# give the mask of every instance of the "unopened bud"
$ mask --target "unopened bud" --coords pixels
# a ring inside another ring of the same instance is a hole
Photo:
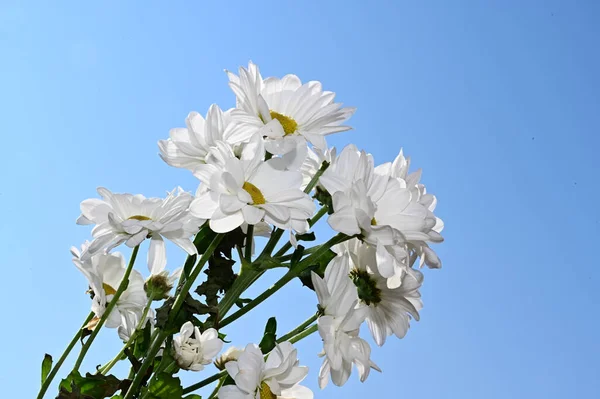
[[[169,298],[173,285],[172,281],[169,277],[168,271],[164,271],[160,273],[150,276],[146,282],[144,287],[148,297],[152,297],[154,300],[158,301]]]
[[[238,358],[243,351],[243,349],[232,346],[227,349],[222,355],[215,359],[214,364],[219,370],[224,370],[226,362],[234,361],[238,360]]]

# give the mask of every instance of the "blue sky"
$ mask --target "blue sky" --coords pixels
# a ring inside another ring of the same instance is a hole
[[[319,398],[407,397],[416,398],[593,398],[600,392],[599,293],[600,273],[595,252],[600,233],[597,149],[600,145],[600,59],[598,51],[600,4],[592,1],[520,1],[231,2],[35,2],[4,0],[0,6],[0,125],[3,153],[0,159],[0,235],[3,282],[0,338],[5,342],[0,370],[4,398],[32,398],[39,388],[39,365],[45,351],[58,356],[89,310],[85,281],[72,265],[68,248],[88,238],[89,229],[75,225],[80,200],[94,196],[97,185],[117,191],[159,196],[178,185],[194,191],[196,182],[187,172],[168,167],[158,158],[156,141],[167,137],[169,128],[181,126],[189,110],[204,114],[213,101],[227,109],[235,102],[222,71],[255,61],[265,76],[295,73],[305,80],[319,80],[343,102],[359,109],[351,120],[354,130],[331,137],[328,143],[341,147],[350,142],[372,153],[380,164],[393,159],[401,147],[424,172],[423,180],[440,201],[436,213],[446,221],[445,243],[436,247],[444,263],[442,271],[425,270],[421,319],[403,340],[391,339],[383,349],[375,348],[372,357],[385,371],[360,384],[355,374],[344,388],[316,389],[319,341],[315,335],[299,344],[301,360],[312,368],[307,383]],[[314,296],[294,283],[227,333],[238,344],[259,340],[266,318],[276,314],[284,331],[304,320],[314,309]],[[90,368],[109,359],[120,346],[114,330],[104,332],[85,365]],[[175,268],[184,256],[171,247],[168,267]],[[183,379],[188,384],[208,376],[187,373]],[[278,277],[267,276],[259,289]],[[137,264],[145,272],[145,256]]]

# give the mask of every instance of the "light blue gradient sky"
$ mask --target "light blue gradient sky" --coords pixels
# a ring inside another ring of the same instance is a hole
[[[69,248],[88,238],[89,229],[75,225],[80,200],[94,196],[96,186],[159,197],[176,185],[195,190],[195,179],[185,172],[168,167],[157,157],[157,143],[193,109],[204,114],[213,101],[227,109],[235,102],[223,72],[255,60],[265,76],[295,73],[305,80],[319,80],[343,102],[359,108],[351,123],[356,129],[330,138],[329,143],[338,147],[352,142],[374,154],[378,163],[392,160],[401,146],[424,171],[423,180],[439,200],[438,213],[446,222],[446,242],[437,248],[445,267],[440,271],[425,270],[422,318],[403,340],[391,339],[383,349],[374,348],[373,359],[385,370],[360,385],[355,373],[345,387],[316,391],[319,339],[314,336],[298,345],[302,362],[312,367],[307,383],[319,398],[407,397],[414,398],[594,398],[600,393],[599,294],[600,274],[596,251],[600,234],[598,149],[600,145],[600,59],[598,53],[600,5],[595,1],[259,2],[33,2],[5,0],[0,5],[0,129],[3,149],[0,164],[2,307],[0,337],[4,343],[0,374],[3,398],[32,398],[39,387],[39,364],[45,351],[58,356],[90,308],[84,279],[71,264]],[[239,344],[259,340],[266,318],[277,314],[283,331],[309,316],[316,304],[312,293],[294,284],[227,333]],[[106,330],[85,366],[90,368],[109,359],[120,345],[115,332]],[[184,256],[170,246],[169,268],[175,268]],[[186,384],[209,375],[186,373]],[[145,256],[137,264],[145,273]]]

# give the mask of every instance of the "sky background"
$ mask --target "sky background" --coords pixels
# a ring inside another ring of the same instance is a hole
[[[235,105],[223,69],[235,69],[253,59],[266,77],[295,73],[304,81],[319,80],[345,104],[359,108],[350,122],[354,130],[329,137],[328,144],[342,147],[350,142],[374,154],[377,164],[392,160],[402,146],[415,168],[424,168],[423,183],[439,198],[436,214],[445,220],[444,243],[435,247],[443,262],[442,270],[425,270],[421,319],[403,340],[390,339],[384,348],[373,348],[372,358],[384,371],[361,385],[355,371],[345,387],[317,390],[319,338],[315,335],[298,344],[300,360],[312,369],[306,381],[318,398],[404,397],[417,398],[598,398],[600,394],[599,292],[600,268],[595,252],[600,234],[598,149],[600,145],[600,57],[598,52],[600,3],[592,1],[352,1],[252,2],[241,1],[45,2],[3,0],[0,4],[0,128],[2,155],[0,159],[0,234],[2,289],[0,385],[5,398],[33,398],[39,389],[39,366],[45,351],[58,358],[89,310],[86,281],[72,265],[68,248],[89,238],[89,228],[75,225],[80,201],[96,196],[95,187],[104,185],[114,191],[160,196],[177,185],[194,191],[197,183],[188,172],[168,167],[158,158],[157,140],[166,138],[170,128],[181,126],[192,109],[204,114],[212,102],[226,108]],[[315,295],[295,282],[225,333],[239,345],[259,341],[267,317],[277,315],[282,333],[313,314]],[[102,332],[84,365],[89,369],[110,359],[122,345],[113,329]],[[184,258],[180,250],[168,247],[169,269],[175,269]],[[201,380],[213,372],[185,373],[185,385]],[[279,276],[275,271],[259,283],[260,290]],[[137,268],[147,275],[145,255],[138,258]],[[320,237],[327,238],[328,230],[319,228]]]

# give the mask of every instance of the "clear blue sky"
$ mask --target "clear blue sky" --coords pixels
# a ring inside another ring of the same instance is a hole
[[[39,388],[39,364],[45,351],[58,356],[89,310],[85,281],[70,262],[69,248],[88,238],[89,229],[75,225],[80,200],[94,196],[96,186],[159,197],[178,184],[193,191],[196,180],[184,171],[168,167],[158,158],[156,141],[167,137],[169,128],[182,125],[189,110],[205,113],[212,102],[228,108],[235,102],[222,71],[256,61],[265,76],[295,73],[305,80],[320,80],[346,104],[359,108],[351,122],[355,129],[331,138],[330,144],[341,146],[351,142],[374,154],[378,163],[391,160],[403,146],[415,166],[424,168],[424,182],[439,198],[438,214],[446,221],[445,243],[437,247],[444,264],[442,271],[426,271],[422,317],[404,340],[390,339],[383,349],[374,349],[373,358],[384,370],[361,385],[354,374],[346,387],[316,392],[316,398],[406,397],[411,398],[597,398],[600,391],[599,295],[600,265],[595,254],[600,233],[598,149],[600,145],[600,57],[598,52],[600,4],[593,1],[441,1],[163,2],[34,2],[3,0],[0,6],[0,130],[2,139],[0,165],[2,308],[0,337],[4,343],[0,374],[3,398],[31,398]],[[240,324],[240,330],[228,331],[237,344],[259,340],[266,318],[278,314],[283,331],[295,326],[314,310],[314,295],[295,284]],[[90,368],[109,359],[120,345],[115,331],[106,331],[85,366]],[[316,390],[318,338],[314,336],[299,345],[301,360],[312,368],[307,385]],[[175,268],[184,256],[173,248],[168,267]],[[185,381],[190,383],[206,376],[187,373]],[[145,271],[144,256],[138,268]]]

